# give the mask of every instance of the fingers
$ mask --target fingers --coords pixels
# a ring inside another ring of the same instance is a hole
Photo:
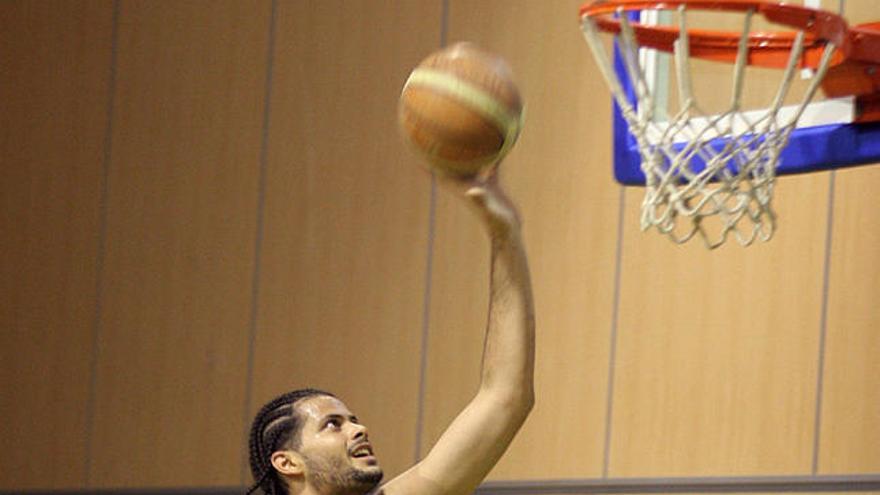
[[[443,186],[464,197],[477,212],[489,229],[492,236],[505,235],[520,228],[520,217],[514,204],[507,196],[500,185],[498,177],[498,169],[497,164],[485,169],[475,176],[458,176],[440,173],[434,175]]]
[[[478,206],[483,208],[487,207],[488,199],[488,193],[485,187],[481,186],[470,186],[465,192],[465,196],[473,203]]]
[[[516,208],[500,187],[496,184],[485,183],[470,188],[465,192],[465,196],[485,222],[492,235],[505,235],[520,229],[520,219]]]
[[[466,196],[477,195],[476,189],[497,188],[499,183],[498,178],[498,164],[494,164],[485,168],[475,175],[458,175],[447,173],[439,169],[432,170],[434,176],[445,188],[450,188],[458,193]]]

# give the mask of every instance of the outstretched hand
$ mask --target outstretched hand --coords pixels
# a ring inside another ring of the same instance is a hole
[[[496,166],[492,169],[478,176],[467,178],[440,177],[441,181],[448,183],[467,199],[487,226],[491,237],[497,239],[520,234],[521,221],[518,210],[499,184]]]

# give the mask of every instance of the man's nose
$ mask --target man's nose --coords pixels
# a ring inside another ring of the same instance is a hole
[[[353,438],[357,439],[360,438],[368,438],[368,431],[365,425],[355,423],[351,423],[353,427]]]

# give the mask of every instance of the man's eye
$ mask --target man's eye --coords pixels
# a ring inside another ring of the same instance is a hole
[[[341,422],[337,419],[329,419],[325,424],[325,428],[330,427],[334,428],[338,428],[341,426]]]

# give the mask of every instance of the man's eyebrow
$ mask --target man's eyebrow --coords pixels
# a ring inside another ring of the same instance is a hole
[[[332,413],[322,417],[321,421],[324,422],[331,419],[344,419],[344,416],[340,414],[336,413]]]

